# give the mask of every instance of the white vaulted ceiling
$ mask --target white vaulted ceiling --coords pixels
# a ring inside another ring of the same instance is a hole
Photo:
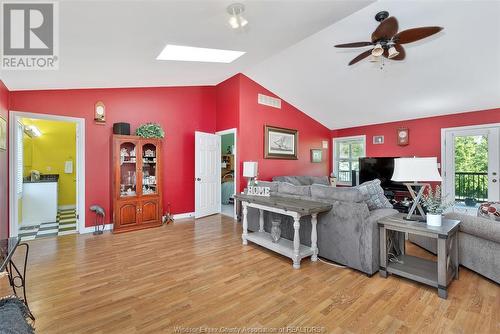
[[[76,1],[62,0],[60,4],[60,69],[56,71],[1,71],[0,77],[10,90],[36,89],[215,85],[240,71],[331,129],[491,108],[500,107],[500,1],[327,1],[323,0],[281,1],[242,1],[246,7],[244,15],[250,22],[248,31],[235,32],[227,24],[226,6],[235,1]],[[438,25],[445,28],[439,34],[415,43],[405,45],[407,58],[403,61],[385,61],[384,69],[366,59],[353,66],[346,66],[350,60],[366,49],[335,49],[334,44],[368,40],[377,24],[373,17],[379,10],[386,10],[399,19],[400,30],[421,26]],[[230,64],[157,61],[156,57],[167,43],[203,47],[246,51],[245,55]]]
[[[372,4],[247,70],[245,74],[331,129],[453,113],[500,107],[500,1],[381,1]],[[387,10],[399,20],[400,30],[414,27],[435,25],[444,27],[443,31],[429,38],[405,46],[407,58],[403,61],[386,61],[382,71],[379,64],[370,63],[367,59],[353,66],[346,66],[349,61],[368,48],[348,49],[335,49],[334,44],[369,40],[372,32],[378,24],[373,17],[379,10]]]
[[[214,85],[292,45],[360,9],[373,1],[238,1],[219,0],[175,1],[168,0],[88,1],[74,1],[64,0],[60,2],[60,65],[58,71],[2,71],[0,76],[10,90],[73,88]],[[167,43],[189,46],[246,51],[245,55],[230,64],[199,63],[155,60]],[[247,6],[243,16],[250,22],[246,31],[233,31],[228,24],[227,6],[234,2],[242,2]]]

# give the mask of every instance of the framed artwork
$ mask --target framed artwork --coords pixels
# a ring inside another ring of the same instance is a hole
[[[7,148],[7,124],[6,120],[2,117],[0,117],[0,150],[6,150]]]
[[[282,159],[295,160],[297,159],[298,141],[298,131],[296,130],[276,127],[270,126],[265,125],[264,132],[264,159]]]
[[[397,144],[400,146],[405,146],[409,144],[409,129],[404,127],[397,129]]]
[[[311,162],[314,163],[321,163],[322,161],[322,150],[320,149],[311,149]]]
[[[384,144],[384,136],[382,135],[376,135],[378,136],[373,136],[373,144]]]

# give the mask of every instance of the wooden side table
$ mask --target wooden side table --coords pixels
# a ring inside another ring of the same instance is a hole
[[[402,214],[382,219],[378,222],[380,234],[380,268],[379,272],[382,277],[386,277],[390,273],[429,285],[437,288],[439,297],[447,299],[447,288],[453,279],[458,279],[459,262],[458,259],[458,229],[461,221],[453,220],[443,219],[442,226],[436,227],[420,222],[404,220]],[[402,244],[401,251],[401,255],[388,259],[388,249],[387,245],[397,243],[396,238],[400,240],[403,233],[409,233],[427,237],[437,239],[437,262],[405,254],[404,241]]]

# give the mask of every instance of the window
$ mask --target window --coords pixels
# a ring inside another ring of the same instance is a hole
[[[23,188],[23,139],[24,127],[19,121],[17,124],[17,129],[16,143],[17,149],[16,162],[17,166],[16,181],[16,190],[17,194],[21,195]]]
[[[334,169],[338,184],[351,185],[352,183],[352,170],[359,172],[359,158],[365,157],[366,147],[366,140],[365,136],[357,136],[353,137],[335,138],[333,147],[334,151]]]

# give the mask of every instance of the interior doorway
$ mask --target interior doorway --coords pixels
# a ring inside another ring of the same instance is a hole
[[[85,126],[84,119],[68,117],[12,111],[10,115],[9,169],[10,237],[18,236],[24,241],[45,237],[60,236],[84,231],[85,213],[84,150],[84,132]]]
[[[220,169],[221,167],[221,214],[231,217],[236,220],[236,210],[234,196],[237,190],[237,129],[235,128],[217,132],[215,133],[220,136],[221,140],[220,160],[221,162]]]
[[[451,200],[455,201],[457,206],[473,212],[480,203],[488,201],[498,201],[500,197],[499,169],[500,165],[500,142],[499,133],[500,125],[488,125],[443,129],[442,136],[443,145],[442,154],[444,195]]]

